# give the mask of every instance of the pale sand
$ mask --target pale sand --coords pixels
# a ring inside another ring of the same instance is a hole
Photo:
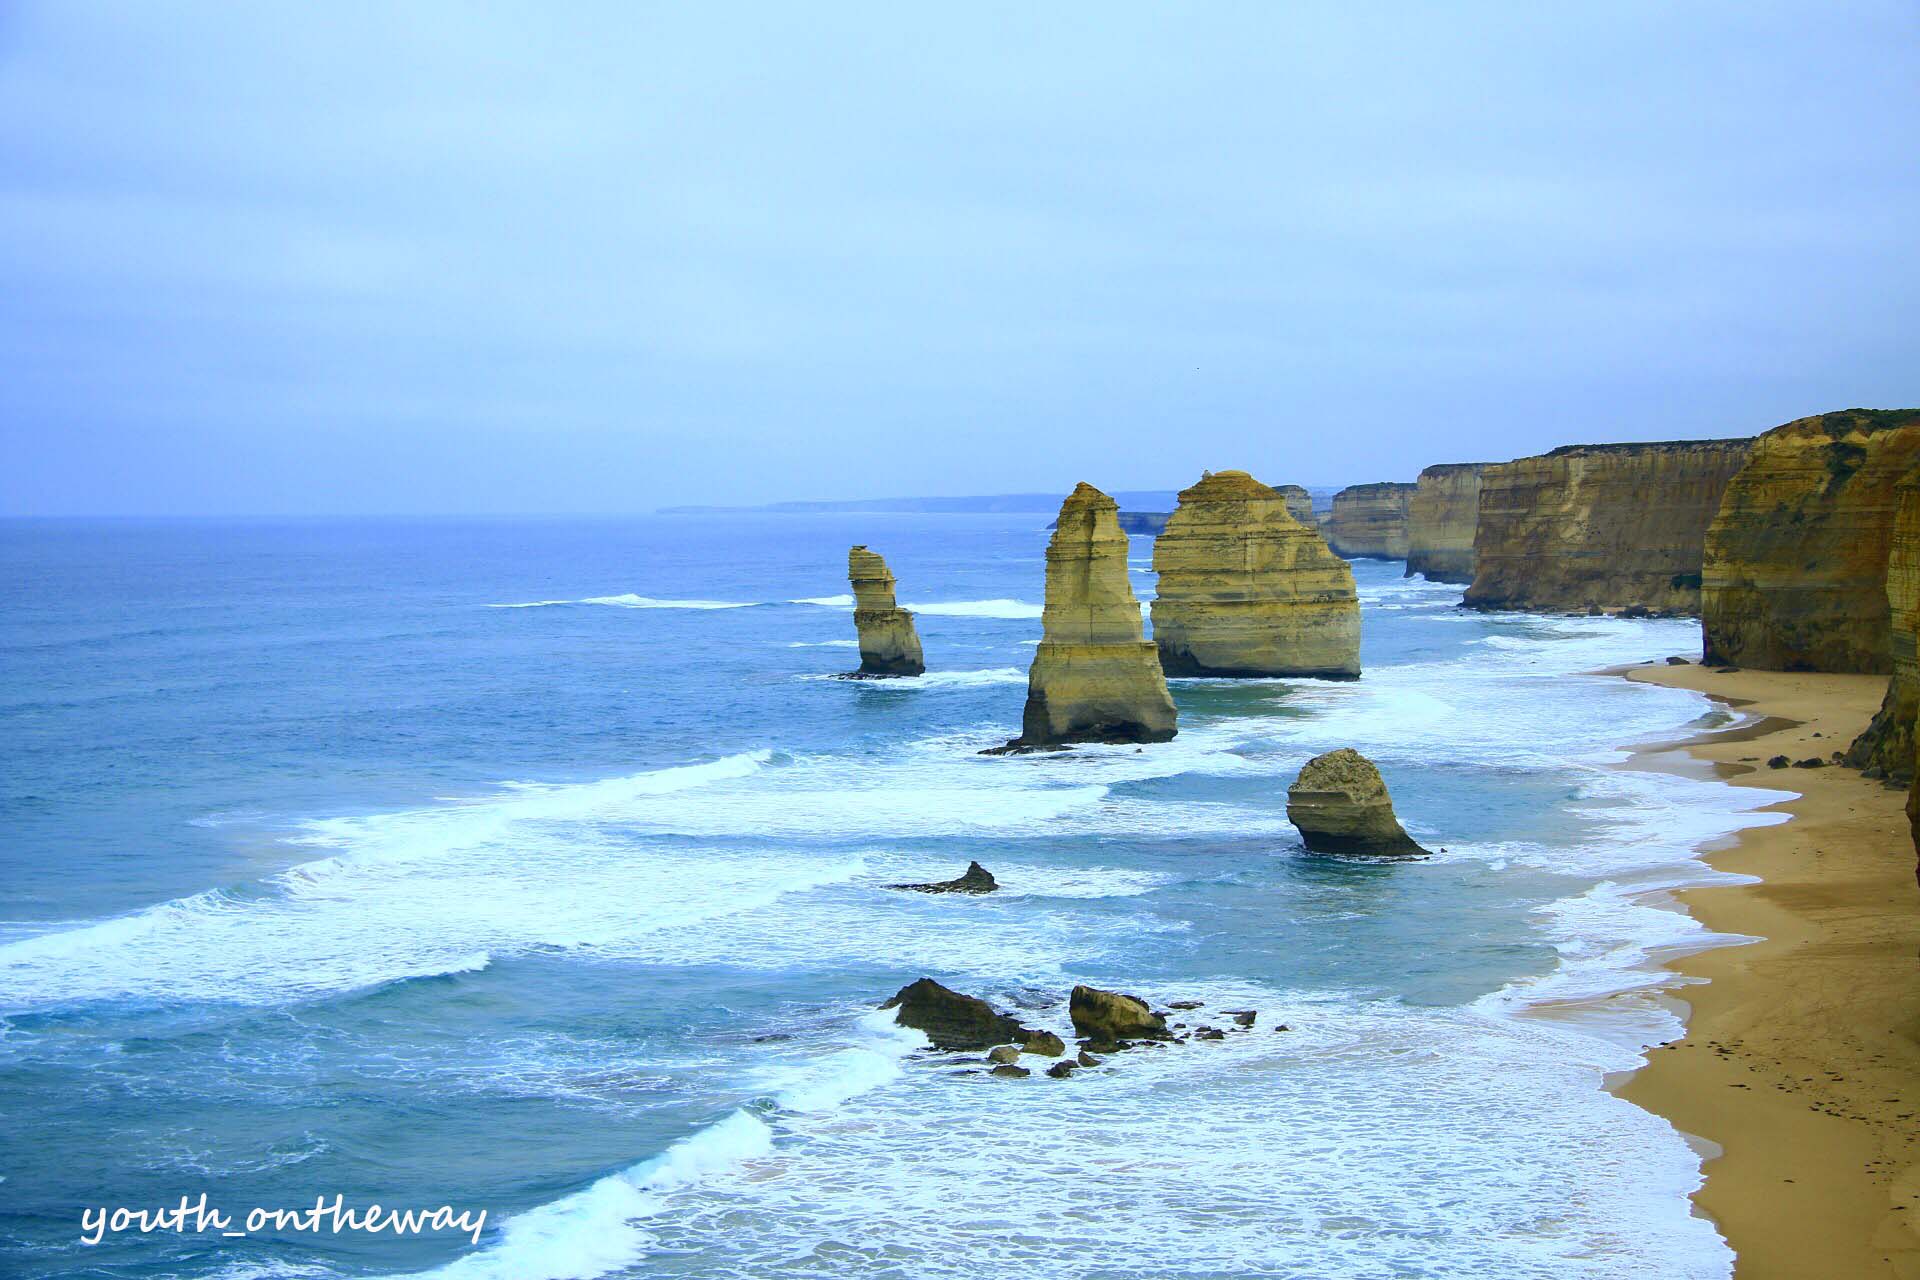
[[[1680,895],[1689,911],[1711,929],[1765,940],[1694,954],[1671,967],[1711,981],[1678,991],[1691,1008],[1686,1039],[1650,1053],[1650,1065],[1623,1084],[1622,1095],[1723,1148],[1695,1199],[1734,1247],[1741,1280],[1846,1280],[1874,1277],[1920,1280],[1920,891],[1902,794],[1844,767],[1770,770],[1763,761],[1781,753],[1795,760],[1844,750],[1881,702],[1885,677],[1747,672],[1716,674],[1697,665],[1632,668],[1627,678],[1705,692],[1767,719],[1740,732],[1642,751],[1625,767],[1698,771],[1705,760],[1730,783],[1800,792],[1785,806],[1793,821],[1749,831],[1707,859],[1717,869],[1760,877],[1760,884],[1689,890]]]

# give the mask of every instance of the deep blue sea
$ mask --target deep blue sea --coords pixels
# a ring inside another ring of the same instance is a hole
[[[1017,732],[1042,599],[1044,517],[857,514],[559,520],[4,522],[0,537],[0,1274],[23,1277],[1001,1277],[1726,1277],[1731,1254],[1689,1203],[1700,1159],[1667,1123],[1611,1096],[1602,1082],[1677,1028],[1658,957],[1709,941],[1663,890],[1708,879],[1696,847],[1757,821],[1770,793],[1615,768],[1623,746],[1725,722],[1697,696],[1579,672],[1699,650],[1691,622],[1475,615],[1395,562],[1357,562],[1365,629],[1360,682],[1176,680],[1181,732],[1172,743],[1019,757],[977,755]],[[1074,982],[1261,1011],[1252,1033],[1123,1056],[1069,1079],[997,1080],[889,1025],[877,1002],[926,974],[1062,1032]],[[1406,826],[1437,856],[1399,866],[1305,855],[1284,814],[1286,784],[1308,756],[1350,744],[1380,763]],[[487,1211],[477,1245],[463,1233],[109,1231],[84,1242],[87,1209],[158,1208],[201,1195],[240,1224],[249,1210],[344,1204]],[[846,549],[858,541],[885,554],[920,625],[930,672],[920,680],[856,682]],[[1005,887],[987,898],[900,894],[886,884],[955,876],[977,858]],[[1136,590],[1151,598],[1150,540],[1135,538]]]

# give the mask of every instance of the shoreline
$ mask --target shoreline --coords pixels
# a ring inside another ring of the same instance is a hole
[[[1839,1277],[1920,1280],[1920,891],[1914,880],[1915,853],[1904,811],[1905,794],[1844,767],[1771,769],[1764,762],[1777,754],[1797,760],[1844,750],[1878,709],[1887,677],[1750,671],[1720,673],[1692,664],[1631,667],[1610,672],[1640,682],[1691,690],[1756,718],[1748,724],[1679,741],[1633,746],[1621,769],[1701,776],[1703,769],[1726,783],[1798,793],[1759,811],[1791,814],[1786,823],[1748,828],[1700,856],[1711,869],[1752,879],[1673,891],[1673,898],[1709,931],[1751,939],[1671,958],[1663,967],[1691,980],[1667,994],[1686,1007],[1684,1037],[1648,1051],[1647,1064],[1612,1089],[1709,1147],[1695,1209],[1712,1219],[1735,1251],[1738,1280]]]

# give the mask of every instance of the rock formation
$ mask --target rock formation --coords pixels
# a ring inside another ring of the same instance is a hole
[[[1920,410],[1851,410],[1800,419],[1766,432],[1757,439],[1749,461],[1729,487],[1706,539],[1702,609],[1706,663],[1765,669],[1884,673],[1892,670],[1886,575],[1893,525],[1895,484],[1920,460]]]
[[[1360,614],[1351,567],[1329,550],[1320,534],[1296,521],[1281,494],[1238,470],[1211,472],[1179,494],[1179,505],[1155,545],[1153,564],[1159,576],[1158,594],[1151,604],[1154,635],[1162,667],[1168,675],[1266,676],[1297,675],[1349,678],[1359,675]]]
[[[1889,612],[1889,653],[1892,671],[1884,701],[1869,727],[1850,745],[1846,763],[1897,782],[1914,777],[1916,747],[1915,720],[1920,707],[1920,658],[1916,652],[1916,632],[1920,630],[1920,473],[1917,469],[1897,485],[1886,578],[1886,593]]]
[[[1169,1036],[1164,1019],[1151,1011],[1148,1005],[1136,997],[1077,984],[1070,993],[1069,1014],[1076,1032],[1092,1045],[1111,1051],[1120,1041],[1138,1039],[1163,1039]]]
[[[849,551],[849,578],[855,594],[855,620],[861,655],[861,668],[854,674],[863,677],[919,676],[925,672],[923,653],[911,613],[897,606],[895,598],[895,581],[881,556],[858,544]]]
[[[1428,581],[1467,584],[1473,580],[1475,564],[1474,547],[1482,473],[1489,463],[1463,463],[1432,465],[1421,471],[1409,503],[1406,577],[1421,573]]]
[[[1336,493],[1325,526],[1328,544],[1336,554],[1349,559],[1361,558],[1404,559],[1408,552],[1408,510],[1415,485],[1395,482],[1382,482],[1351,486]]]
[[[950,893],[983,894],[996,891],[999,887],[993,875],[976,861],[970,861],[968,868],[961,876],[947,881],[937,882],[892,884],[888,888],[929,893]]]
[[[1288,792],[1287,817],[1300,831],[1307,849],[1314,852],[1397,856],[1417,856],[1427,853],[1400,828],[1381,774],[1368,758],[1347,747],[1314,757],[1303,768]]]
[[[1022,735],[1007,745],[1010,750],[1073,742],[1158,742],[1173,738],[1177,717],[1153,643],[1144,639],[1141,612],[1130,585],[1127,562],[1128,539],[1118,526],[1115,500],[1082,482],[1064,502],[1048,550],[1042,638],[1031,666]]]
[[[1281,485],[1273,487],[1283,500],[1287,511],[1296,521],[1311,530],[1318,531],[1317,522],[1314,515],[1312,497],[1308,490],[1299,485]]]
[[[1058,1036],[1021,1026],[1016,1020],[993,1009],[987,1002],[954,991],[926,977],[907,985],[882,1005],[881,1009],[897,1009],[897,1024],[923,1032],[935,1048],[946,1050],[987,1049],[1008,1043],[1022,1045],[1044,1036],[1059,1046]]]
[[[1475,546],[1475,572],[1462,603],[1479,609],[1545,611],[1633,610],[1665,614],[1698,613],[1705,536],[1731,480],[1743,465],[1754,442],[1736,439],[1568,446],[1541,455],[1486,467],[1482,472]]]

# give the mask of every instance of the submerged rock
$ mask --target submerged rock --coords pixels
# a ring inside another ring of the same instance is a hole
[[[990,1063],[999,1064],[1016,1063],[1021,1051],[1017,1046],[1009,1045],[1001,1045],[989,1050],[987,1057]]]
[[[928,978],[922,978],[903,988],[880,1007],[898,1010],[896,1021],[903,1026],[923,1032],[935,1048],[946,1050],[982,1050],[1009,1043],[1023,1043],[1031,1032],[1009,1016],[1000,1013],[983,1000],[954,991]]]
[[[931,893],[951,893],[982,894],[996,891],[999,887],[994,877],[976,861],[971,861],[967,869],[961,876],[951,880],[939,882],[894,884],[886,887],[893,889]]]
[[[1155,642],[1163,669],[1168,675],[1261,676],[1294,675],[1349,678],[1359,675],[1360,614],[1351,566],[1330,551],[1320,534],[1293,518],[1282,495],[1240,470],[1213,472],[1179,494],[1179,504],[1155,546],[1153,563],[1160,581],[1151,607]]]
[[[1047,1068],[1046,1074],[1050,1077],[1058,1079],[1068,1078],[1077,1068],[1077,1064],[1069,1059],[1055,1063]]]
[[[1128,538],[1119,528],[1115,500],[1084,482],[1064,502],[1048,548],[1043,633],[1032,664],[1021,736],[999,750],[1032,748],[1074,742],[1160,742],[1176,735],[1176,712],[1153,644],[1144,639],[1141,612],[1128,578]]]
[[[1423,575],[1428,581],[1465,584],[1472,582],[1475,565],[1474,551],[1482,473],[1490,463],[1461,463],[1431,465],[1420,472],[1408,505],[1407,564],[1404,576]]]
[[[1345,558],[1405,559],[1408,554],[1408,525],[1409,507],[1416,485],[1397,482],[1380,482],[1351,486],[1335,494],[1325,527],[1328,544],[1335,553]]]
[[[1565,446],[1545,454],[1487,467],[1481,475],[1473,578],[1462,599],[1468,607],[1493,610],[1553,611],[1618,610],[1625,616],[1699,612],[1706,535],[1730,483],[1754,447],[1751,438]]]
[[[1920,410],[1854,410],[1808,417],[1770,430],[1757,438],[1749,461],[1729,486],[1706,539],[1702,599],[1705,662],[1771,670],[1891,673],[1892,665],[1888,572],[1896,505],[1895,485],[1920,462]]]
[[[1421,856],[1427,852],[1408,836],[1397,821],[1383,779],[1371,761],[1348,747],[1320,755],[1307,762],[1288,791],[1287,817],[1300,831],[1307,849],[1313,852],[1386,856]]]
[[[1022,1046],[1022,1051],[1030,1055],[1059,1058],[1067,1052],[1065,1042],[1056,1034],[1042,1030],[1030,1030]]]
[[[996,1077],[1007,1078],[1028,1078],[1032,1074],[1029,1069],[1011,1064],[1003,1064],[992,1067],[990,1074]]]
[[[1130,1039],[1163,1039],[1169,1034],[1164,1019],[1153,1013],[1148,1005],[1136,997],[1077,984],[1070,993],[1069,1014],[1076,1032],[1096,1046],[1113,1046]]]
[[[849,577],[855,596],[854,618],[861,654],[861,667],[854,675],[872,678],[922,675],[925,670],[922,648],[911,612],[896,606],[895,580],[881,556],[858,544],[849,551]]]

